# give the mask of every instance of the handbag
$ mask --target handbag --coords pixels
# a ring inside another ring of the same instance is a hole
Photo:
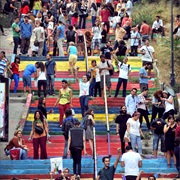
[[[43,127],[42,129],[39,125],[38,127],[35,123],[34,127],[34,131],[38,134],[39,134],[39,135],[43,133]],[[44,126],[44,125],[43,124],[43,126]]]
[[[37,46],[35,47],[39,46],[39,43],[37,39],[34,41],[34,46]]]

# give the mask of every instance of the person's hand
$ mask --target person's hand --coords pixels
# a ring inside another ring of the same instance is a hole
[[[71,105],[70,103],[70,107],[73,107],[72,103]]]
[[[116,149],[118,150],[118,154],[122,153],[121,152],[121,148]]]
[[[28,141],[29,143],[32,139],[30,136],[28,139]]]

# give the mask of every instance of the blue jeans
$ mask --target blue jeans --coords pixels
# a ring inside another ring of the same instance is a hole
[[[44,42],[43,55],[44,56],[46,56],[48,52],[46,41]]]
[[[64,150],[64,155],[62,156],[67,157],[68,153],[68,139],[65,139]]]
[[[10,150],[15,149],[20,149],[20,154],[19,158],[20,160],[24,160],[27,159],[27,151],[25,149],[19,148],[13,148],[9,150],[6,150],[5,154],[8,155],[6,156],[10,155]]]
[[[93,96],[94,92],[93,94],[94,90],[96,81],[95,78],[93,78],[91,84],[90,83],[89,94],[91,96]]]
[[[165,142],[165,138],[164,134],[159,134],[159,135],[154,133],[153,142],[153,150],[158,150],[159,139],[160,141],[161,139],[161,151],[164,152],[165,152],[165,148],[164,150],[163,147]]]
[[[13,74],[13,78],[15,83],[14,88],[14,93],[18,92],[17,91],[18,86],[19,82],[19,75],[17,74]]]
[[[83,95],[85,96],[81,96],[80,99],[80,103],[81,109],[82,117],[84,117],[84,113],[88,110],[88,104],[89,96],[87,95]]]
[[[39,11],[40,13],[40,10],[33,10],[33,15],[36,16]]]
[[[137,144],[138,146],[138,153],[141,154],[142,154],[142,148],[141,137],[140,136],[136,136],[136,135],[130,133],[130,138],[133,151],[135,151],[135,148]]]
[[[14,43],[14,47],[13,54],[17,54],[17,52],[19,41],[19,37],[15,36],[13,38]]]
[[[54,84],[54,79],[55,79],[54,75],[47,75],[47,85],[48,93],[50,94],[54,94],[55,93]]]
[[[92,26],[94,26],[96,20],[96,16],[92,16],[91,19],[92,23]]]

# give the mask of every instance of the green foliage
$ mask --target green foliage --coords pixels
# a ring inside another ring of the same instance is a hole
[[[139,82],[139,77],[131,77],[129,81],[130,82],[134,84],[140,83]]]

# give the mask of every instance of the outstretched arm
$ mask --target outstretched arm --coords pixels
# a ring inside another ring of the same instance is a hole
[[[121,149],[119,147],[118,152],[118,154],[116,158],[116,161],[114,163],[114,168],[116,169],[117,166],[121,155]]]

